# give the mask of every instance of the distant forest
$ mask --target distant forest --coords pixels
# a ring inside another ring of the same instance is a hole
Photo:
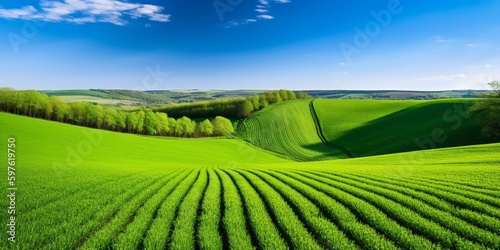
[[[236,117],[241,118],[248,117],[253,112],[279,102],[289,100],[311,98],[306,94],[301,92],[297,93],[285,90],[267,92],[259,96],[254,96],[247,98],[222,99],[208,102],[180,104],[154,110],[146,108],[132,111],[119,110],[111,107],[105,107],[95,103],[87,102],[80,102],[68,103],[58,96],[52,96],[33,90],[18,91],[8,88],[0,88],[0,111],[12,113],[88,127],[113,131],[149,135],[184,137],[200,137],[230,135],[234,130],[232,122],[223,116],[232,118]],[[189,114],[196,118],[204,118],[199,123],[190,119]],[[173,112],[173,116],[169,117],[168,112]]]

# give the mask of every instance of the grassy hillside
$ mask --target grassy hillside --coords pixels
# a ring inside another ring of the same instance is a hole
[[[32,160],[43,159],[49,161],[61,161],[65,164],[66,158],[75,163],[80,158],[82,164],[95,162],[101,164],[126,164],[137,163],[139,167],[144,164],[154,164],[163,166],[165,162],[172,164],[178,163],[196,165],[225,163],[230,164],[283,162],[287,161],[255,147],[248,143],[231,139],[217,139],[213,138],[199,139],[184,139],[160,137],[152,137],[118,133],[69,125],[55,122],[4,113],[0,113],[0,127],[9,129],[7,135],[5,130],[1,130],[3,136],[14,136],[19,144],[19,152],[30,156]],[[41,142],[46,143],[47,147],[37,147]]]
[[[286,157],[301,161],[320,160],[336,158],[346,158],[345,154],[337,149],[324,144],[318,135],[315,123],[311,115],[310,104],[311,100],[301,100],[299,101],[289,101],[276,104],[256,113],[251,117],[239,124],[238,131],[242,138],[263,149],[278,153]]]
[[[334,140],[351,130],[359,127],[368,122],[401,110],[410,107],[423,103],[422,101],[404,100],[341,100],[319,99],[315,99],[313,103],[317,115],[320,121],[324,136],[329,140]]]
[[[446,100],[420,101],[385,101],[363,100],[315,100],[314,105],[323,133],[328,141],[347,148],[354,157],[374,155],[425,149],[469,145],[489,142],[480,136],[480,125],[475,117],[469,117],[467,110],[476,100],[452,99]]]
[[[161,139],[100,131],[24,117],[0,113],[0,151],[7,152],[7,138],[16,137],[16,243],[0,240],[0,249],[195,249],[226,249],[230,247],[245,249],[463,249],[500,249],[500,189],[498,155],[500,144],[495,144],[405,153],[364,158],[301,163],[289,162],[273,156],[240,141],[220,139],[186,140]],[[0,221],[9,222],[8,201],[5,197],[0,204]],[[0,178],[0,185],[7,187],[7,178]],[[7,163],[5,152],[0,160]]]

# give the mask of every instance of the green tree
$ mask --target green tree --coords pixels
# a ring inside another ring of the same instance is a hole
[[[144,130],[144,124],[145,112],[142,110],[137,113],[137,120],[138,118],[137,125],[137,133],[142,134]]]
[[[216,135],[226,135],[234,132],[234,129],[230,120],[224,117],[220,116],[216,116],[212,121],[213,129],[213,134]]]
[[[117,116],[117,112],[115,109],[108,107],[107,106],[104,110],[103,125],[104,128],[110,130],[115,130],[117,126],[117,122],[116,118]]]
[[[86,103],[84,110],[83,118],[85,126],[92,127],[100,128],[102,125],[105,114],[104,108],[102,106],[90,103]],[[109,117],[108,120],[110,119]]]
[[[1,88],[0,89],[0,110],[8,112],[15,113],[16,105],[17,97],[16,99],[17,92],[16,90],[11,88],[5,87]]]
[[[40,98],[40,107],[39,114],[40,112],[40,117],[51,120],[53,111],[53,106],[49,99],[47,95],[43,94],[42,95]]]
[[[204,121],[198,124],[198,129],[201,136],[211,136],[213,133],[213,126],[211,122],[207,119],[204,120]]]
[[[173,117],[169,117],[168,120],[168,124],[169,130],[168,128],[168,133],[173,136],[176,136],[177,130],[177,123],[176,119],[172,118]]]
[[[137,133],[138,117],[137,113],[135,112],[129,112],[127,115],[125,123],[126,123],[126,126],[127,132],[132,133],[132,132]]]
[[[492,91],[488,98],[482,101],[477,102],[471,109],[471,112],[478,115],[483,124],[482,132],[483,136],[496,140],[500,139],[500,81],[494,81],[487,84],[492,88]]]
[[[34,117],[36,116],[41,117],[42,103],[43,96],[40,92],[33,90],[27,90],[21,92],[24,93],[24,101],[25,105],[23,105],[24,109],[24,114],[29,116]]]
[[[280,95],[279,92],[274,92],[274,103],[280,103],[282,100],[283,102],[283,100]]]
[[[169,126],[168,122],[169,122],[167,114],[162,112],[156,112],[155,114],[157,118],[157,125],[156,129],[158,134],[161,135],[166,135],[169,131]]]
[[[80,123],[83,121],[85,107],[86,105],[86,103],[82,102],[71,103],[70,108],[71,110],[69,115],[71,120],[73,124],[82,125],[84,124]]]
[[[300,91],[301,92],[297,92],[296,97],[298,99],[311,99],[311,98],[307,93]]]
[[[126,120],[127,114],[123,111],[117,111],[116,118],[116,122],[118,131],[124,131],[126,127]]]
[[[243,102],[238,105],[238,110],[237,114],[239,118],[249,117],[252,112],[254,108],[253,104],[249,101],[248,100]]]
[[[256,96],[252,96],[250,99],[251,104],[252,103],[254,111],[255,110],[259,110],[260,108],[260,102],[259,98],[260,99],[258,95],[254,95]]]
[[[53,110],[53,116],[52,118],[60,122],[63,121],[68,114],[69,112],[69,107],[66,103],[61,97],[56,96],[52,96],[49,98],[49,102],[52,104]]]
[[[283,101],[289,100],[288,94],[287,90],[282,89],[278,91],[278,92],[280,96]]]
[[[149,110],[145,112],[144,123],[144,130],[147,134],[151,135],[155,135],[157,132],[156,128],[157,128],[158,121],[156,115],[150,110]]]
[[[193,134],[195,129],[195,125],[193,128],[192,124],[191,119],[185,116],[181,117],[182,118],[177,119],[177,123],[176,132],[177,136],[181,137],[185,137],[189,136]]]

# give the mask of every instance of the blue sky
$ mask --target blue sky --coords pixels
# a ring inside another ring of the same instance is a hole
[[[441,1],[381,0],[371,1],[351,0],[160,0],[25,0],[0,2],[0,86],[9,86],[18,89],[86,89],[91,88],[147,90],[168,89],[390,89],[416,90],[485,89],[485,83],[500,78],[500,0],[445,0]]]

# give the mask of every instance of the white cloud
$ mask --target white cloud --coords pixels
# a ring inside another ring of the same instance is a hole
[[[238,26],[257,22],[260,20],[270,20],[275,19],[275,17],[269,13],[273,3],[279,3],[283,4],[286,3],[290,3],[290,0],[272,0],[274,1],[266,0],[257,0],[257,3],[254,10],[256,12],[254,17],[248,18],[243,21],[239,20],[233,20],[226,23],[221,27],[228,28],[230,28]]]
[[[117,0],[65,0],[61,1],[55,0],[42,0],[40,4],[40,11],[32,6],[27,6],[20,9],[0,9],[0,17],[11,19],[16,19],[39,20],[54,22],[59,22],[63,21],[81,24],[86,23],[93,23],[97,22],[110,23],[122,26],[128,23],[125,17],[134,19],[145,18],[151,21],[162,22],[168,22],[171,15],[160,13],[164,10],[162,6],[148,4],[124,2]]]
[[[254,23],[258,21],[255,19],[247,19],[245,20],[240,22],[236,21],[230,21],[223,25],[225,26],[222,27],[226,28],[230,28],[235,27],[241,25],[249,24],[250,23]]]
[[[339,65],[344,66],[347,64],[345,62],[341,62],[340,64],[339,62]]]
[[[468,47],[478,47],[483,45],[479,43],[474,44],[470,43],[465,45]]]
[[[263,15],[258,15],[257,18],[261,19],[265,19],[269,20],[270,19],[274,19],[274,17],[270,15],[265,14]]]
[[[417,79],[417,81],[434,81],[438,80],[443,81],[450,81],[458,79],[463,79],[468,77],[464,74],[460,73],[461,74],[449,75],[441,75],[429,77],[427,78]]]
[[[8,19],[29,19],[38,11],[32,6],[25,6],[25,7],[18,9],[0,9],[0,17]]]
[[[491,68],[493,66],[490,64],[486,64],[485,67],[487,68]]]

